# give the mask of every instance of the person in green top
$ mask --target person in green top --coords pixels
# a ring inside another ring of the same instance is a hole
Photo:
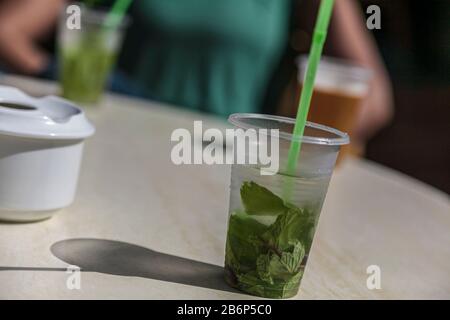
[[[136,1],[131,13],[134,21],[124,45],[124,50],[119,65],[129,78],[138,83],[151,98],[188,108],[226,116],[235,112],[258,112],[269,81],[277,66],[287,42],[291,4],[290,0],[230,0],[222,1],[200,0],[172,0],[168,1],[154,0]]]
[[[134,21],[127,33],[117,70],[126,85],[119,88],[122,92],[134,94],[191,109],[226,116],[235,112],[261,112],[267,93],[274,93],[282,87],[273,85],[274,76],[279,70],[280,62],[290,44],[302,42],[304,52],[309,48],[310,38],[320,0],[136,0],[132,5],[128,13]],[[371,90],[359,118],[357,131],[363,140],[386,123],[392,114],[391,91],[388,77],[373,40],[366,28],[363,18],[354,0],[337,0],[324,53],[348,59],[371,68],[374,72]],[[0,64],[7,65],[27,74],[37,74],[48,65],[49,59],[38,43],[51,30],[65,1],[61,0],[0,0]],[[296,23],[303,33],[292,32],[292,22]],[[109,0],[99,1],[104,5]]]

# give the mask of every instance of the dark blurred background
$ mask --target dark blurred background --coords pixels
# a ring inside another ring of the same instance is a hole
[[[382,15],[382,28],[373,32],[389,71],[394,88],[395,114],[393,122],[369,142],[366,155],[370,159],[405,173],[450,193],[450,175],[449,171],[450,157],[450,1],[444,0],[419,1],[415,0],[363,0],[363,9],[372,3],[380,6]]]
[[[364,15],[368,6],[377,4],[381,10],[381,29],[370,30],[376,40],[390,75],[394,91],[395,113],[392,122],[376,134],[367,144],[365,157],[414,177],[450,194],[450,175],[449,171],[450,157],[450,0],[431,0],[427,1],[411,0],[363,0],[359,2]],[[299,41],[302,31],[295,26],[295,19],[293,20],[291,43],[271,87],[282,85],[286,87],[281,97],[274,94],[280,90],[273,90],[267,93],[265,109],[269,111],[272,104],[296,104],[295,88],[296,74],[294,59],[300,53],[307,52],[309,47]]]

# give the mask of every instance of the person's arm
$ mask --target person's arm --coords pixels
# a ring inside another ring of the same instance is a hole
[[[47,34],[55,24],[59,13],[64,3],[64,0],[4,0],[0,2],[0,61],[16,71],[31,74],[39,72],[44,68],[47,62],[47,55],[37,46],[37,41]]]
[[[353,0],[337,0],[335,3],[335,14],[334,18],[331,22],[329,34],[329,42],[326,49],[334,55],[349,59],[368,67],[374,71],[370,92],[362,108],[356,130],[356,134],[361,140],[369,137],[390,120],[393,114],[393,104],[391,84],[387,72],[380,56],[374,40],[367,28],[361,11]]]
[[[333,16],[329,27],[328,36],[324,50],[324,54],[326,54],[351,60],[369,68],[374,72],[369,94],[365,101],[358,119],[355,135],[358,140],[363,141],[367,139],[390,120],[393,114],[393,102],[391,85],[387,72],[380,56],[374,40],[367,28],[363,18],[363,14],[354,0],[335,0],[335,6]],[[303,10],[300,17],[303,21],[301,23],[306,30],[312,31],[319,2],[318,0],[306,0],[302,6]]]

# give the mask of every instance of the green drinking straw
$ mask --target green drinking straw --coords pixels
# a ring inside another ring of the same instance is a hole
[[[116,0],[112,8],[107,15],[103,26],[107,29],[116,29],[122,21],[125,14],[128,8],[131,4],[132,0]]]
[[[328,27],[334,4],[334,0],[321,0],[321,2],[314,30],[311,48],[310,49],[305,79],[303,85],[297,112],[296,120],[293,132],[293,139],[291,142],[288,157],[288,161],[286,171],[287,175],[293,176],[295,174],[300,153],[301,145],[301,139],[303,136],[309,109],[314,87],[315,78],[323,47],[326,37]],[[288,183],[287,189],[285,191],[285,200],[288,201],[290,197],[291,187]]]

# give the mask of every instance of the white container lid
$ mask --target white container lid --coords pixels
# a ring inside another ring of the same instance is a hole
[[[35,97],[28,96],[17,88],[6,86],[0,86],[0,135],[4,135],[33,138],[61,140],[68,139],[84,139],[94,134],[95,130],[94,126],[88,121],[82,109],[67,100],[55,96]]]

